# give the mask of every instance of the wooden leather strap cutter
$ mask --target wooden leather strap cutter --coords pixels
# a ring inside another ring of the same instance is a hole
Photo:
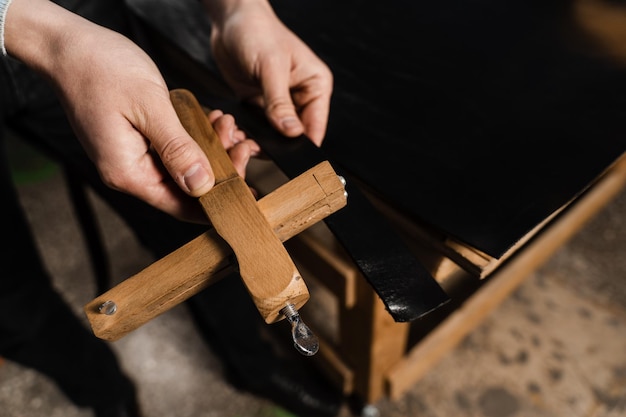
[[[171,90],[171,100],[183,125],[208,156],[216,178],[215,186],[199,200],[213,227],[200,236],[89,302],[84,309],[95,335],[110,342],[120,338],[217,281],[234,267],[238,267],[241,278],[265,322],[269,324],[286,318],[291,322],[294,345],[303,354],[312,356],[318,349],[317,338],[301,320],[298,311],[310,297],[305,283],[282,243],[346,205],[347,196],[343,179],[338,176],[326,160],[257,201],[243,179],[237,173],[198,101],[188,90]]]

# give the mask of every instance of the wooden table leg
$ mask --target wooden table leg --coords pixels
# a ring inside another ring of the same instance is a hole
[[[385,377],[387,371],[402,358],[406,351],[409,332],[409,323],[397,323],[386,310],[382,302],[365,279],[356,279],[357,295],[355,304],[351,307],[341,306],[339,312],[339,335],[340,341],[339,348],[341,355],[352,369],[354,374],[354,394],[366,403],[372,403],[386,396]]]

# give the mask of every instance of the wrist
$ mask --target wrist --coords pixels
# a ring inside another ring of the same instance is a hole
[[[7,11],[4,23],[4,43],[7,53],[35,69],[47,73],[52,72],[56,62],[60,60],[64,50],[68,47],[72,38],[76,36],[76,28],[80,25],[84,25],[87,21],[75,14],[48,0],[11,0],[11,6]]]

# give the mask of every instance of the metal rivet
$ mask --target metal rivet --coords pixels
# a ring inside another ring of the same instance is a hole
[[[363,409],[362,408],[361,416],[364,417],[380,417],[380,411],[376,406],[370,404],[366,405],[365,405]]]
[[[114,315],[117,310],[117,305],[112,301],[110,300],[105,302],[99,306],[98,310],[101,314],[110,315]]]

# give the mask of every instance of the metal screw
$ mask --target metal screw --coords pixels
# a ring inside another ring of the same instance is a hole
[[[347,199],[348,196],[348,192],[345,189],[347,183],[344,177],[339,175],[338,176],[338,177],[340,181],[344,187],[344,195]]]
[[[112,301],[110,300],[103,303],[99,306],[98,310],[101,314],[110,315],[114,315],[117,310],[117,305]]]
[[[306,324],[302,321],[298,312],[294,304],[288,304],[280,311],[292,325],[292,336],[295,348],[302,354],[306,356],[311,356],[318,352],[319,346],[319,340]]]
[[[376,406],[369,404],[363,407],[361,414],[362,417],[380,417],[380,411]]]

